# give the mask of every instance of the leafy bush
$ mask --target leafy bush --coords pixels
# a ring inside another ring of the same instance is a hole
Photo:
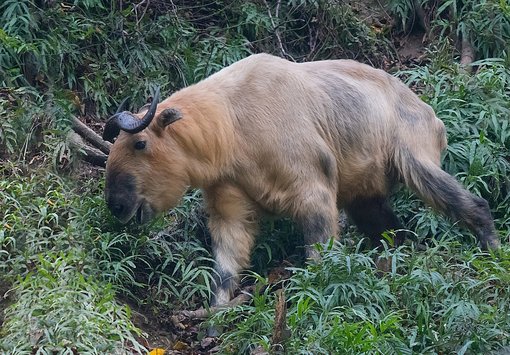
[[[61,252],[57,254],[46,253],[44,256],[39,254],[33,269],[18,281],[15,291],[17,301],[6,310],[7,320],[2,329],[3,336],[0,342],[0,349],[11,354],[42,353],[118,353],[129,350],[140,353],[145,350],[134,335],[140,332],[131,324],[129,307],[118,305],[114,298],[115,294],[109,285],[99,283],[89,276],[87,255]]]
[[[367,253],[338,244],[324,253],[322,261],[302,268],[292,268],[293,276],[283,284],[287,299],[287,324],[290,335],[283,345],[286,352],[303,354],[334,353],[357,354],[361,353],[386,354],[487,352],[508,345],[510,286],[504,267],[510,260],[510,251],[507,246],[498,256],[485,255],[474,249],[462,250],[452,242],[438,242],[421,254],[407,247],[383,253],[382,257],[391,260],[392,267],[383,276],[374,262],[376,251]],[[230,353],[246,352],[260,346],[267,350],[272,348],[270,335],[274,326],[275,296],[266,287],[265,292],[254,295],[252,304],[225,310],[215,316],[213,321],[226,327],[236,324],[223,335],[223,351]]]
[[[47,351],[110,352],[125,350],[142,351],[137,335],[139,331],[131,324],[129,307],[117,304],[114,295],[125,294],[139,304],[147,304],[156,313],[182,307],[196,308],[209,298],[212,261],[208,251],[195,238],[194,232],[203,222],[197,211],[199,195],[189,195],[181,207],[172,212],[166,221],[158,220],[146,228],[121,227],[107,212],[98,187],[93,181],[81,186],[40,168],[37,174],[26,176],[14,166],[7,163],[1,170],[3,178],[0,182],[0,197],[4,208],[0,218],[0,282],[14,283],[14,291],[9,291],[16,300],[6,311],[6,319],[1,332],[0,349],[21,353],[35,349]],[[163,223],[177,226],[161,233]],[[81,197],[81,189],[97,195]]]
[[[400,28],[407,32],[416,24],[432,28],[432,39],[443,40],[445,36],[464,39],[471,43],[479,59],[486,58],[508,58],[508,43],[510,39],[510,6],[507,1],[489,0],[468,0],[460,2],[453,0],[441,1],[443,2],[424,0],[389,0],[387,6],[391,13],[400,20]]]
[[[96,278],[95,261],[85,252],[87,239],[91,237],[87,232],[87,226],[81,219],[79,193],[59,176],[42,171],[25,177],[15,166],[7,164],[1,169],[0,196],[4,208],[0,216],[0,282],[16,283],[12,292],[16,301],[6,309],[6,319],[1,331],[0,349],[9,353],[29,353],[33,351],[60,351],[99,352],[131,348],[139,350],[143,348],[134,336],[137,332],[129,319],[129,309],[116,303],[112,287]]]

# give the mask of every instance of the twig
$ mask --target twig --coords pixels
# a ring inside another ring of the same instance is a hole
[[[281,3],[281,0],[278,0],[277,3],[275,11],[275,15],[278,19],[279,17],[279,11]],[[267,6],[267,3],[266,4]]]
[[[308,43],[309,45],[310,51],[306,56],[307,61],[310,61],[310,59],[312,55],[315,51],[316,45],[317,45],[318,31],[315,31],[315,36],[313,32],[312,26],[310,26],[309,29],[309,39]]]
[[[72,122],[72,126],[73,130],[85,139],[91,143],[97,148],[107,155],[109,154],[112,143],[105,141],[97,134],[91,129],[77,118],[73,116]]]
[[[248,302],[252,298],[252,294],[254,290],[255,286],[250,286],[243,289],[241,293],[236,297],[226,304],[218,307],[202,308],[195,310],[186,310],[180,311],[175,314],[179,319],[179,321],[186,319],[204,319],[222,310],[240,305]]]
[[[277,302],[275,308],[275,319],[273,332],[271,342],[274,351],[279,352],[283,349],[283,343],[290,337],[289,331],[286,326],[286,321],[287,309],[285,296],[282,288],[276,291],[277,298]]]
[[[278,43],[282,56],[286,57],[294,62],[295,60],[292,56],[288,54],[284,48],[280,33],[277,26],[276,25],[273,18],[270,7],[266,0],[263,0],[264,3],[267,9],[267,10],[270,20],[272,26],[275,34],[277,38]],[[278,0],[277,2],[275,14],[278,17],[279,10],[281,2],[281,0]]]
[[[138,4],[134,5],[134,7],[133,8],[135,12],[135,16],[137,20],[136,23],[136,27],[139,27],[139,25],[146,13],[150,5],[150,0],[143,0]],[[140,7],[144,5],[146,2],[147,4],[145,8],[144,8],[143,12],[139,18],[138,14],[138,7]]]

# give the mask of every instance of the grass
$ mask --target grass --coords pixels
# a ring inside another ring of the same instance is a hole
[[[80,184],[40,167],[36,173],[27,176],[7,163],[2,169],[0,197],[5,208],[0,216],[0,281],[13,285],[9,293],[14,302],[5,311],[5,320],[0,332],[0,350],[18,354],[35,352],[52,352],[107,353],[132,351],[139,353],[145,351],[142,333],[132,324],[130,307],[117,302],[117,296],[124,294],[136,304],[148,306],[156,313],[177,308],[197,308],[209,298],[212,262],[208,253],[191,234],[198,226],[189,224],[193,219],[185,203],[164,220],[158,220],[146,228],[122,227],[109,216],[97,185],[91,182]],[[178,225],[180,220],[183,224],[180,228],[191,233],[188,237],[171,229],[161,233],[163,224]],[[186,198],[189,205],[197,206],[198,195],[191,195]],[[88,196],[81,196],[85,190]]]
[[[3,166],[0,194],[4,207],[0,222],[3,227],[0,233],[0,281],[13,284],[10,294],[15,301],[5,311],[6,320],[1,329],[0,347],[3,351],[14,354],[30,353],[35,350],[42,352],[111,352],[129,348],[142,349],[136,337],[137,332],[130,320],[129,308],[117,303],[112,285],[94,277],[98,271],[89,253],[87,244],[94,235],[94,230],[82,222],[82,217],[88,217],[82,211],[81,201],[76,187],[61,177],[41,169],[35,174],[27,176],[9,166]]]
[[[90,264],[84,251],[79,254],[76,250],[67,252],[39,254],[31,266],[31,271],[18,278],[15,289],[12,291],[17,301],[6,310],[6,321],[2,329],[4,336],[0,344],[0,349],[11,354],[27,354],[35,350],[39,353],[122,353],[127,351],[142,352],[146,350],[135,335],[140,335],[140,331],[134,327],[130,319],[131,313],[129,308],[117,302],[111,285],[100,282],[93,278],[89,270]]]
[[[510,196],[509,164],[510,130],[506,117],[510,114],[510,102],[505,99],[510,92],[510,70],[503,60],[491,59],[473,63],[477,68],[477,74],[470,76],[464,73],[459,66],[451,65],[447,66],[440,61],[432,62],[430,66],[418,68],[414,70],[401,73],[409,85],[418,87],[423,100],[430,104],[446,125],[449,145],[443,159],[443,166],[450,173],[455,176],[472,192],[486,199],[493,210],[497,229],[502,231],[502,237],[506,238],[510,226],[508,222],[508,200]],[[432,231],[428,235],[434,235],[441,224],[444,233],[452,229],[445,229],[443,219],[429,215],[411,198],[406,198],[406,201],[398,201],[405,211],[410,211],[414,217],[404,212],[406,219],[414,219],[409,226],[423,234],[427,228]]]
[[[480,353],[492,351],[508,345],[508,337],[510,330],[510,287],[506,266],[510,260],[510,250],[507,245],[498,255],[490,255],[473,248],[462,248],[457,241],[437,241],[424,252],[418,252],[409,246],[387,251],[383,256],[392,260],[393,267],[384,274],[375,266],[376,254],[337,243],[323,253],[321,262],[301,268],[292,268],[293,276],[282,285],[287,298],[287,324],[290,335],[283,346],[287,352],[305,354],[321,354],[338,353],[347,354]],[[215,316],[213,322],[227,327],[235,323],[235,327],[223,334],[222,350],[228,353],[245,353],[260,346],[269,351],[274,351],[270,339],[274,323],[275,295],[269,291],[255,296],[252,304],[227,310]]]
[[[510,6],[507,1],[489,0],[467,0],[460,3],[453,0],[447,0],[440,3],[426,0],[415,1],[409,0],[389,0],[386,4],[389,11],[398,22],[394,29],[398,31],[411,32],[417,27],[427,27],[426,31],[428,39],[437,41],[448,37],[452,38],[460,44],[461,40],[466,40],[473,48],[475,59],[492,58],[504,58],[508,59],[507,40],[510,35]],[[417,15],[422,12],[422,19]]]
[[[69,6],[44,2],[6,0],[0,6],[0,177],[0,282],[8,287],[8,300],[0,330],[0,352],[17,354],[44,353],[146,353],[145,335],[133,324],[133,312],[121,299],[145,309],[157,326],[176,333],[167,320],[174,310],[199,308],[208,304],[213,263],[200,192],[190,191],[180,206],[146,226],[121,225],[108,213],[103,198],[102,172],[86,172],[65,141],[71,115],[107,116],[115,102],[129,94],[138,107],[152,86],[159,83],[166,93],[194,82],[253,52],[266,51],[282,55],[270,16],[274,20],[287,54],[299,60],[348,57],[380,64],[392,57],[384,31],[377,31],[362,21],[352,8],[327,1],[285,1],[278,10],[273,4],[211,1],[192,7],[183,3],[174,9],[169,2],[149,2],[145,12],[128,2],[82,1]],[[245,282],[256,282],[257,290],[251,303],[222,311],[208,322],[224,328],[220,346],[223,353],[246,353],[258,347],[275,352],[281,350],[272,340],[275,311],[275,288],[282,288],[287,300],[286,323],[290,334],[282,345],[288,353],[399,353],[479,353],[495,351],[509,345],[510,319],[510,253],[507,234],[510,229],[510,124],[510,70],[499,36],[506,39],[507,9],[502,2],[469,2],[449,28],[437,15],[438,41],[431,44],[428,64],[398,73],[437,113],[446,124],[450,144],[443,160],[445,169],[458,178],[471,192],[488,199],[503,243],[502,250],[490,255],[477,249],[472,234],[435,213],[407,190],[399,191],[393,202],[406,227],[417,234],[413,242],[381,254],[392,261],[386,273],[376,267],[379,256],[375,251],[361,249],[360,236],[350,227],[340,243],[333,243],[322,251],[322,262],[308,264],[303,261],[300,234],[288,220],[264,221]],[[473,64],[476,73],[468,75],[454,62],[456,50],[446,36],[455,33],[462,23],[471,35],[484,20],[500,30],[496,39],[485,29],[473,43],[481,60]],[[273,285],[272,268],[284,265],[292,276]],[[408,2],[392,1],[402,16],[409,16]],[[472,7],[496,14],[479,21]],[[199,329],[192,335],[200,340],[204,335]],[[427,244],[426,250],[415,250],[417,244]],[[488,11],[500,5],[501,13]]]

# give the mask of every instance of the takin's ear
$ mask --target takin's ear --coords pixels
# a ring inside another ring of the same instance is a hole
[[[168,108],[170,109],[166,109],[161,112],[158,118],[158,123],[161,128],[163,128],[172,123],[182,118],[182,112],[175,108]]]

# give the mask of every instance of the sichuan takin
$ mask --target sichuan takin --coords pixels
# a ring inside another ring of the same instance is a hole
[[[151,105],[137,113],[122,111],[111,117],[105,127],[104,138],[114,142],[107,162],[105,198],[110,211],[123,223],[135,218],[140,224],[175,206],[189,187],[203,189],[209,217],[208,226],[212,235],[217,277],[214,305],[229,302],[241,270],[248,267],[260,215],[289,216],[301,227],[307,246],[338,235],[338,210],[343,208],[361,232],[377,242],[384,231],[401,229],[401,225],[388,202],[388,195],[398,182],[405,184],[435,209],[462,223],[476,235],[483,248],[498,248],[499,242],[487,202],[465,190],[455,179],[440,168],[440,156],[447,144],[444,124],[437,118],[432,109],[401,82],[385,72],[351,60],[330,60],[296,64],[268,54],[258,54],[239,61],[196,84],[180,90],[161,102],[156,91]],[[314,248],[307,247],[308,257],[314,257]]]

